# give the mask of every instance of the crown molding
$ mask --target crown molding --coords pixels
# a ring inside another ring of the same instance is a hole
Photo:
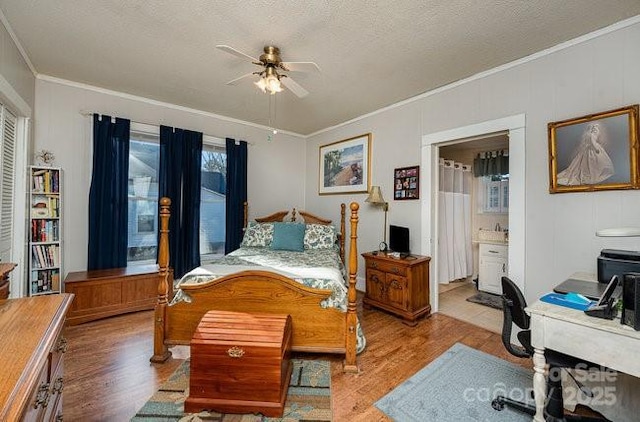
[[[201,110],[178,105],[135,95],[112,90],[91,85],[68,80],[48,75],[39,74],[35,77],[40,80],[76,88],[83,89],[99,93],[153,105],[168,108],[174,110],[203,116],[213,118],[227,122],[235,123],[260,129],[271,133],[274,129],[267,126],[241,120]],[[285,134],[303,139],[307,138],[304,135],[289,131],[277,129],[279,134]]]

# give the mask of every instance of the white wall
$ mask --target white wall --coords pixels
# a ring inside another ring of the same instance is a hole
[[[389,221],[411,227],[412,249],[420,253],[421,201],[391,201],[393,168],[420,164],[421,136],[523,113],[526,117],[525,170],[525,294],[530,302],[576,271],[596,271],[596,256],[602,248],[612,248],[640,250],[640,238],[599,238],[594,235],[597,229],[615,226],[640,226],[640,191],[615,191],[584,193],[549,194],[547,123],[625,106],[640,103],[640,81],[637,70],[640,66],[640,22],[582,38],[577,43],[503,69],[421,97],[412,102],[380,112],[312,136],[307,145],[306,155],[311,175],[306,184],[306,203],[310,209],[329,210],[342,201],[358,200],[361,204],[359,252],[375,249],[381,237],[382,213],[363,203],[366,195],[343,195],[327,197],[317,195],[318,146],[365,132],[373,132],[372,184],[379,185],[390,202]],[[430,195],[424,183],[421,187],[421,198]],[[364,274],[360,259],[360,278]]]
[[[45,77],[36,80],[35,129],[35,150],[46,149],[54,152],[56,159],[55,165],[64,168],[64,236],[64,273],[86,269],[88,234],[88,199],[91,176],[92,148],[92,130],[91,117],[81,115],[80,111],[107,114],[145,123],[159,124],[199,131],[212,136],[245,140],[250,144],[248,150],[248,193],[250,218],[268,214],[278,210],[296,208],[304,209],[304,194],[306,171],[304,138],[280,133],[274,136],[272,141],[267,140],[269,132],[265,129],[217,118],[213,116],[173,106]]]
[[[16,45],[4,26],[0,24],[0,76],[20,98],[22,102],[26,103],[33,110],[35,94],[35,77],[23,59]],[[0,97],[7,94],[0,91]]]
[[[415,102],[388,111],[311,137],[307,142],[306,159],[309,176],[306,183],[306,204],[308,209],[320,215],[332,215],[339,210],[340,203],[344,202],[348,206],[351,201],[359,202],[358,254],[378,249],[379,244],[383,239],[384,213],[381,208],[364,202],[367,197],[367,193],[342,195],[318,195],[319,147],[323,145],[369,132],[372,133],[371,156],[371,184],[380,186],[385,200],[389,202],[388,219],[387,223],[409,227],[411,235],[410,242],[411,251],[419,252],[419,239],[417,235],[422,230],[419,215],[419,200],[393,201],[393,170],[396,168],[420,165],[422,131],[420,124],[422,110],[419,103]],[[359,256],[358,271],[359,277],[358,290],[364,290],[364,260]],[[420,195],[426,192],[422,185]],[[349,253],[347,237],[347,254]]]

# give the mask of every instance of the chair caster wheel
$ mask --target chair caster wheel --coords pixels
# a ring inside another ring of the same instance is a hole
[[[504,403],[500,398],[497,398],[492,400],[491,405],[494,410],[501,411],[503,410],[505,406]]]

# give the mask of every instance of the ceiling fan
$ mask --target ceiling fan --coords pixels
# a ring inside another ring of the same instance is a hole
[[[271,95],[282,91],[282,84],[298,97],[302,98],[308,95],[308,91],[296,82],[288,75],[282,72],[320,72],[319,66],[313,62],[282,62],[279,48],[274,46],[265,46],[262,55],[257,59],[236,49],[226,45],[217,45],[216,48],[236,56],[250,61],[254,64],[262,67],[261,70],[246,74],[227,82],[227,85],[234,85],[246,78],[257,75],[261,78],[254,84],[264,92],[269,92]]]

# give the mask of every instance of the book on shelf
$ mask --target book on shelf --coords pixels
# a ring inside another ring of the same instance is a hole
[[[58,245],[32,245],[32,267],[37,269],[48,268],[54,268],[60,266],[60,251]]]
[[[59,171],[54,169],[40,169],[32,172],[32,191],[39,193],[55,193],[59,192]]]
[[[59,241],[59,222],[56,220],[45,220],[35,219],[31,221],[31,242],[54,242]]]

